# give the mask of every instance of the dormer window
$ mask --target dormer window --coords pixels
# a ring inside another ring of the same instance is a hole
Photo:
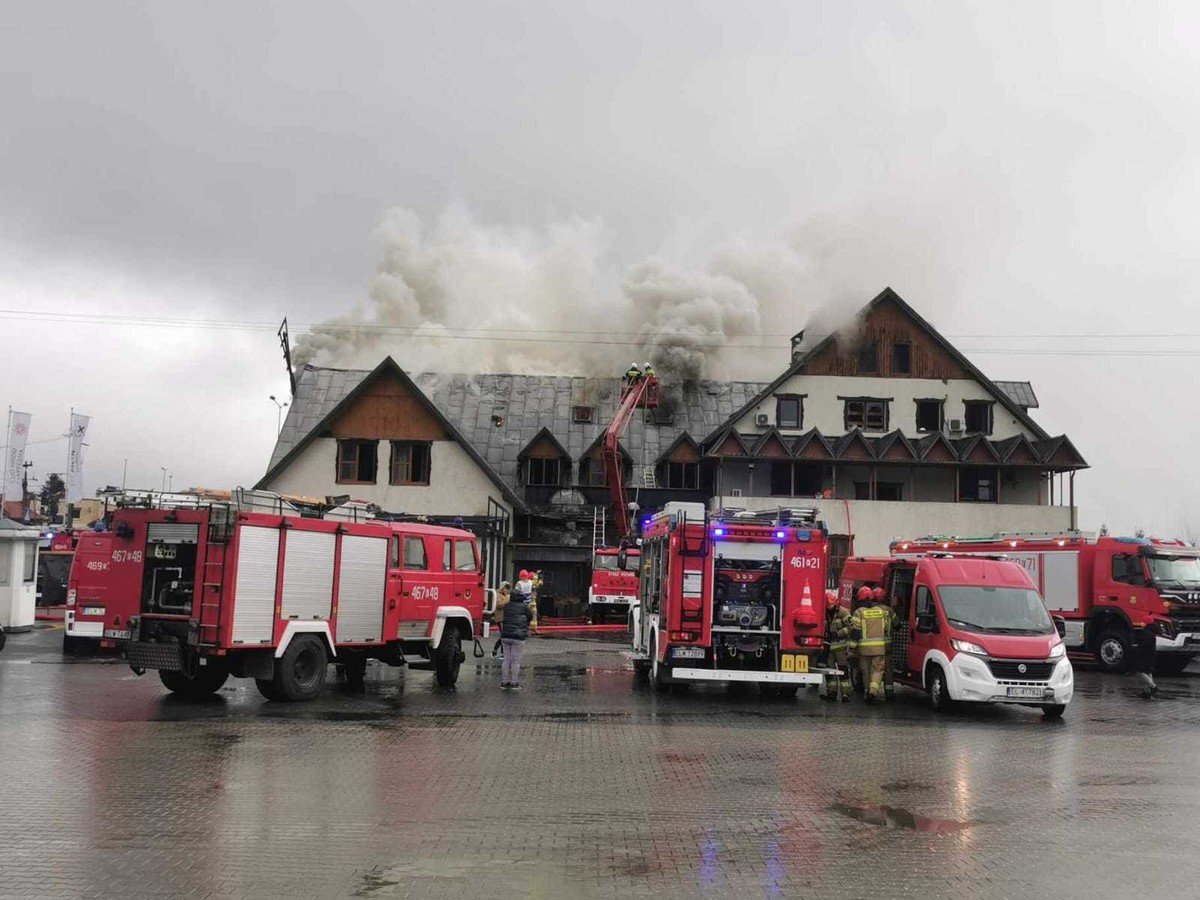
[[[878,373],[878,348],[876,343],[872,342],[861,345],[857,353],[858,363],[858,374],[869,374],[873,375]]]

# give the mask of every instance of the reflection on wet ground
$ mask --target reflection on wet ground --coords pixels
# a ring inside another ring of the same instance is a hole
[[[483,895],[556,897],[827,896],[835,897],[1116,895],[1194,896],[1200,873],[1200,835],[1187,824],[1200,814],[1200,789],[1193,774],[1200,762],[1200,678],[1164,679],[1163,701],[1140,701],[1130,680],[1081,671],[1077,699],[1061,723],[1045,723],[1036,710],[993,707],[937,716],[917,692],[902,691],[891,705],[825,704],[808,691],[788,702],[706,688],[669,696],[638,687],[619,643],[539,639],[527,648],[525,691],[504,694],[492,660],[470,661],[455,689],[438,689],[429,674],[373,667],[362,693],[336,684],[309,705],[270,704],[246,681],[232,681],[208,703],[170,698],[152,675],[139,678],[112,661],[59,660],[57,632],[45,631],[13,638],[0,658],[0,896],[167,897],[456,897]]]

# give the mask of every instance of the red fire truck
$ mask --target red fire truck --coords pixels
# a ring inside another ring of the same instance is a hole
[[[1055,533],[1003,533],[978,539],[931,538],[893,543],[892,552],[897,555],[934,547],[959,553],[1001,554],[1024,567],[1044,597],[1050,612],[1067,620],[1064,640],[1070,652],[1091,654],[1102,670],[1119,672],[1126,667],[1131,645],[1131,630],[1149,624],[1157,629],[1158,670],[1166,674],[1179,673],[1200,653],[1200,550],[1175,541],[1132,537],[1091,537],[1080,532]]]
[[[592,562],[592,575],[588,598],[589,614],[593,623],[600,624],[611,614],[616,615],[623,621],[627,618],[629,608],[636,602],[638,590],[638,572],[640,568],[640,551],[636,548],[629,548],[624,553],[616,547],[602,547],[595,550]]]
[[[110,577],[112,534],[108,532],[79,532],[67,584],[63,653],[74,653],[89,649],[110,649],[117,646],[117,640],[128,640],[128,618],[136,613],[138,591],[131,590],[123,594],[124,602],[113,596],[113,585]]]
[[[460,643],[481,632],[485,590],[476,538],[466,530],[411,522],[359,521],[246,511],[235,504],[209,503],[192,508],[124,509],[115,511],[105,557],[98,543],[94,559],[104,565],[84,570],[95,575],[77,588],[76,606],[103,604],[104,633],[123,640],[129,664],[137,672],[155,668],[168,690],[193,697],[217,691],[229,676],[255,678],[260,692],[270,700],[299,700],[313,698],[325,684],[328,663],[335,661],[351,681],[361,680],[368,659],[433,670],[440,685],[454,685],[464,656]]]
[[[631,616],[634,663],[638,676],[664,691],[669,685],[702,682],[757,683],[764,695],[794,696],[801,684],[819,684],[827,671],[814,665],[824,643],[824,594],[828,561],[828,535],[812,509],[778,511],[766,513],[720,513],[710,518],[701,503],[670,503],[643,525],[640,595]]]

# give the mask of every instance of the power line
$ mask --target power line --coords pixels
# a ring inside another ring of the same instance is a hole
[[[365,323],[299,323],[297,328],[333,334],[373,334],[420,338],[424,340],[454,340],[523,343],[566,343],[577,345],[642,347],[656,335],[652,332],[535,329],[521,328],[501,329],[463,328],[430,330],[426,328]],[[147,316],[52,312],[0,309],[0,319],[121,326],[252,331],[276,331],[276,323],[226,319],[194,319]],[[1200,348],[1012,348],[973,347],[961,349],[964,353],[1045,356],[1113,356],[1190,357],[1200,355]],[[1034,334],[969,334],[947,335],[958,340],[1100,340],[1199,339],[1200,333],[1180,333],[1166,334],[1125,332],[1117,334],[1081,333]],[[685,346],[716,349],[785,350],[778,343],[746,342],[714,335],[707,340],[688,336]],[[627,336],[634,340],[597,339],[588,335]],[[787,334],[763,332],[753,337],[780,337]],[[810,336],[820,339],[829,335],[816,333]]]

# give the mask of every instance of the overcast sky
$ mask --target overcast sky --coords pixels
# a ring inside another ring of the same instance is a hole
[[[574,3],[148,4],[108,2],[7,4],[0,25],[0,309],[45,313],[43,319],[0,317],[0,403],[34,413],[30,454],[38,477],[63,468],[69,407],[94,416],[85,471],[87,488],[119,481],[127,457],[130,486],[158,486],[165,466],[178,486],[252,484],[265,470],[286,378],[272,328],[147,327],[53,320],[52,313],[113,314],[228,322],[316,322],[364,301],[379,253],[371,234],[390,207],[406,207],[431,224],[449,208],[466,209],[483,227],[545,230],[572,220],[599,223],[614,271],[653,255],[691,266],[730,237],[808,232],[833,275],[820,283],[866,301],[889,283],[994,378],[1032,380],[1043,407],[1034,415],[1051,434],[1067,433],[1093,467],[1076,482],[1083,526],[1168,532],[1200,524],[1196,461],[1200,430],[1193,373],[1200,362],[1200,91],[1200,5],[1193,3]],[[803,326],[817,289],[808,284],[793,313],[774,311],[762,330],[778,335]],[[786,364],[783,338],[767,369]]]

